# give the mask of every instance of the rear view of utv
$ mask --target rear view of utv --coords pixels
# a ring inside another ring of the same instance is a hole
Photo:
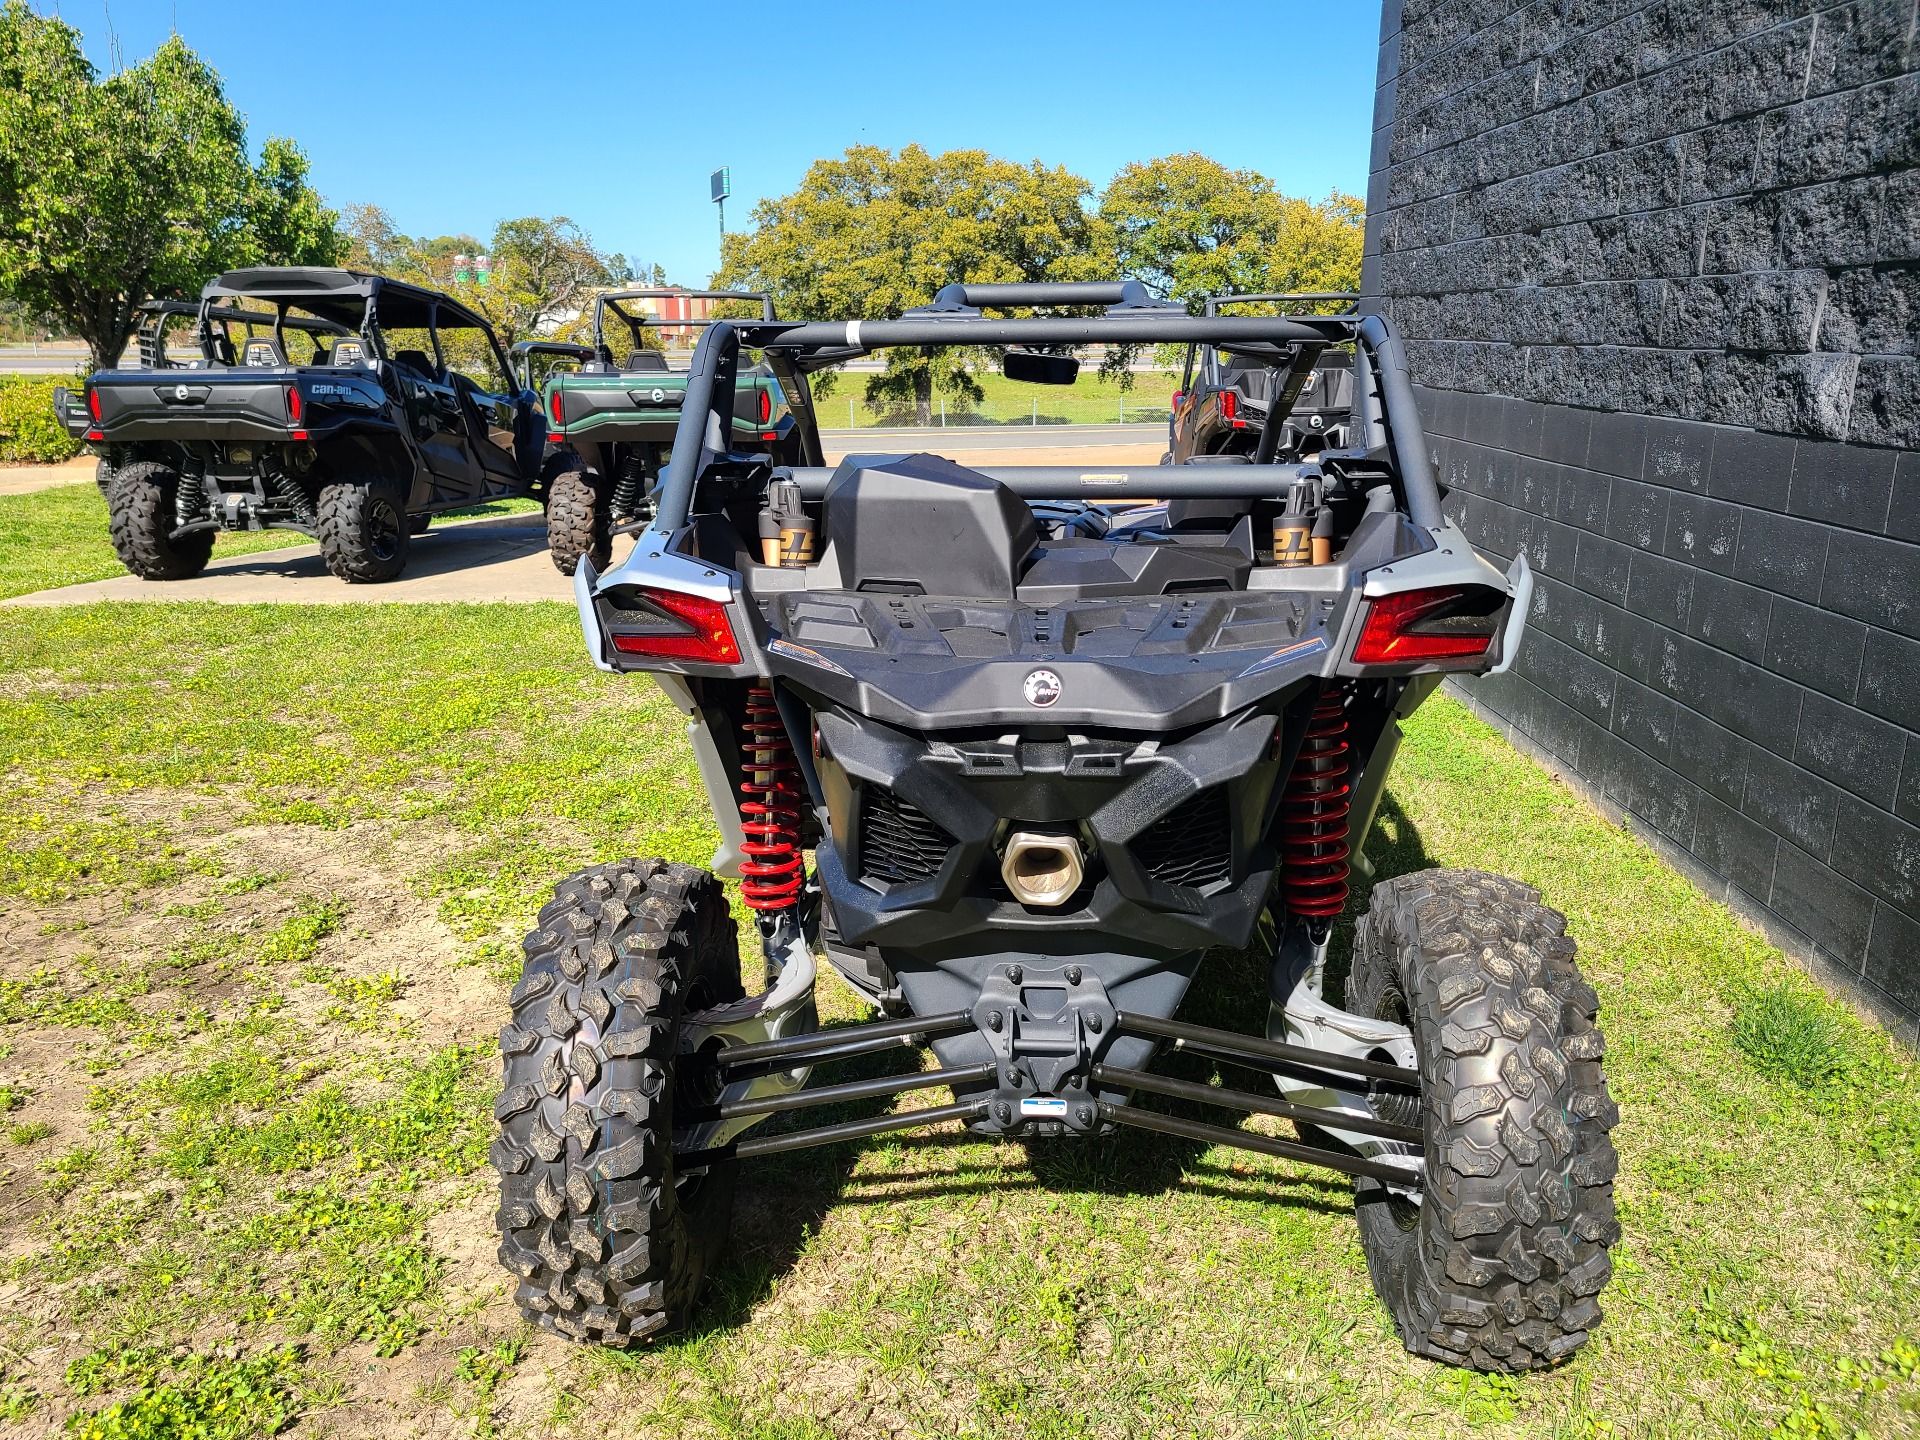
[[[740,1160],[954,1121],[976,1134],[1070,1143],[1140,1129],[1348,1174],[1374,1286],[1413,1353],[1492,1371],[1547,1367],[1580,1347],[1596,1325],[1615,1240],[1612,1127],[1595,993],[1581,978],[1564,919],[1524,883],[1476,871],[1437,869],[1379,879],[1357,927],[1344,994],[1322,993],[1329,943],[1407,715],[1449,674],[1495,671],[1513,661],[1533,584],[1524,557],[1503,573],[1443,517],[1398,339],[1380,317],[1188,315],[1130,283],[951,287],[897,321],[715,323],[701,339],[654,516],[623,563],[603,575],[582,563],[573,583],[591,657],[601,668],[648,673],[682,711],[723,839],[712,870],[740,879],[767,985],[744,996],[734,922],[715,872],[646,858],[593,867],[567,879],[540,915],[502,1039],[500,1254],[529,1318],[564,1335],[618,1347],[683,1324],[725,1247]],[[811,414],[808,373],[886,347],[992,346],[1012,379],[1071,382],[1074,346],[1202,344],[1271,369],[1273,396],[1253,457],[1143,468],[965,467],[932,455],[854,455],[827,469]],[[1178,1018],[1206,953],[1254,949],[1271,968],[1267,1034],[1243,1035]],[[721,449],[745,351],[761,352],[800,417],[796,464]],[[1336,353],[1352,381],[1351,444],[1275,461],[1286,398]],[[819,1029],[812,997],[819,964],[830,966],[881,1012],[872,1022]],[[924,1048],[923,1069],[871,1079],[834,1078],[835,1063],[904,1044]],[[1154,1072],[1170,1046],[1217,1063],[1223,1083],[1200,1085]],[[809,1108],[852,1101],[873,1118],[810,1125]],[[1238,1127],[1247,1114],[1291,1121],[1298,1139]]]
[[[543,340],[516,344],[515,356],[549,353],[580,360],[577,370],[554,369],[544,385],[544,408],[549,424],[543,473],[549,489],[547,516],[550,555],[561,573],[571,575],[583,554],[599,569],[607,566],[615,536],[636,532],[650,513],[662,467],[674,441],[688,380],[687,372],[673,369],[668,354],[645,343],[662,323],[639,303],[651,300],[740,302],[758,310],[764,320],[774,318],[770,297],[759,293],[646,288],[605,292],[594,298],[590,347]],[[768,452],[780,459],[792,441],[794,424],[780,388],[764,364],[747,368],[738,377],[736,404],[726,436],[729,447]],[[706,319],[664,321],[664,329],[677,332],[704,327]],[[613,343],[623,345],[617,360]]]
[[[129,571],[148,580],[187,579],[207,566],[217,532],[282,528],[315,536],[328,569],[345,582],[380,582],[398,577],[407,562],[411,536],[425,531],[434,516],[494,499],[535,495],[545,433],[538,427],[537,396],[516,381],[487,322],[446,295],[377,276],[319,266],[232,271],[208,283],[194,312],[193,354],[177,358],[167,354],[166,327],[185,308],[177,301],[152,308],[136,366],[97,371],[78,397],[61,397],[60,411],[70,431],[100,455],[113,544]]]

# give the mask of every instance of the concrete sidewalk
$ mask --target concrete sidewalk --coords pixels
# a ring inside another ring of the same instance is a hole
[[[51,465],[14,465],[0,466],[0,495],[24,494],[65,485],[94,481],[98,459],[89,453],[70,460]]]
[[[346,584],[328,573],[315,544],[216,559],[198,577],[155,583],[129,575],[34,593],[1,602],[5,605],[39,607],[106,601],[194,601],[239,604],[284,603],[297,604],[572,601],[571,582],[552,565],[540,515],[523,514],[450,522],[414,537],[406,570],[399,579],[382,584]],[[626,542],[616,542],[616,553],[623,556]]]
[[[53,589],[1,601],[0,605],[39,607],[107,601],[195,601],[240,604],[282,603],[299,604],[572,601],[571,582],[552,566],[541,516],[530,513],[435,524],[425,535],[414,537],[408,565],[399,579],[383,584],[345,584],[327,572],[314,543],[215,560],[196,578],[155,583],[128,576]],[[1110,433],[1103,443],[1076,443],[1056,426],[992,436],[980,444],[980,430],[948,433],[968,446],[943,447],[938,430],[844,432],[823,437],[830,463],[852,448],[858,453],[910,453],[929,449],[966,465],[1155,466],[1165,449],[1164,438],[1150,443],[1113,444],[1110,434],[1143,427],[1075,427]],[[624,560],[631,542],[623,538],[614,543],[614,561]],[[75,479],[91,479],[93,460],[88,456]],[[1033,445],[1038,438],[1067,444]]]

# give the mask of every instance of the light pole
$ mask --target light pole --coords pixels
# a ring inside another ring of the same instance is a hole
[[[719,219],[719,231],[723,240],[725,235],[724,214],[724,201],[730,194],[730,167],[723,167],[710,175],[711,200],[717,207]]]

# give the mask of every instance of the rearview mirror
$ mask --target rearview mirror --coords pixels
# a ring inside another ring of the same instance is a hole
[[[1079,361],[1073,357],[1010,350],[1003,359],[1003,373],[1009,379],[1022,382],[1052,385],[1073,385],[1078,377]]]

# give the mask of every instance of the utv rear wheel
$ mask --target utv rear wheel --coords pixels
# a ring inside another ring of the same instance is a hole
[[[1553,1365],[1579,1348],[1602,1318],[1597,1297],[1612,1272],[1608,1250],[1619,1237],[1611,1188],[1618,1162],[1608,1132],[1619,1118],[1602,1074],[1603,1036],[1595,1026],[1598,998],[1580,976],[1563,915],[1540,904],[1538,892],[1516,881],[1471,870],[1430,870],[1382,882],[1358,926],[1345,1006],[1351,1012],[1409,1025],[1422,1078],[1423,1097],[1389,1118],[1423,1126],[1427,1184],[1418,1201],[1387,1191],[1378,1181],[1358,1181],[1357,1216],[1370,1274],[1409,1351],[1480,1370],[1517,1371]]]
[[[719,883],[706,871],[658,860],[631,860],[588,868],[560,884],[525,944],[524,976],[512,995],[513,1020],[500,1032],[505,1071],[492,1159],[501,1176],[500,1260],[518,1279],[516,1299],[528,1320],[570,1338],[616,1347],[683,1327],[730,1227],[734,1165],[725,1159],[688,1176],[676,1171],[672,1142],[678,1083],[681,1015],[741,997],[735,925]]]
[[[110,535],[119,558],[130,572],[144,580],[173,580],[191,577],[204,569],[214,548],[214,533],[207,529],[171,539],[177,525],[175,501],[181,477],[169,467],[155,462],[134,462],[110,474],[108,497]]]
[[[379,583],[395,579],[405,567],[410,547],[410,527],[400,486],[388,479],[344,481],[327,485],[320,490],[317,529],[323,558],[331,574],[348,583]]]
[[[573,575],[583,555],[590,559],[596,571],[603,571],[610,561],[612,520],[610,488],[605,480],[587,469],[578,455],[564,457],[573,463],[559,465],[550,479],[547,500],[547,525],[551,557],[562,574]]]

